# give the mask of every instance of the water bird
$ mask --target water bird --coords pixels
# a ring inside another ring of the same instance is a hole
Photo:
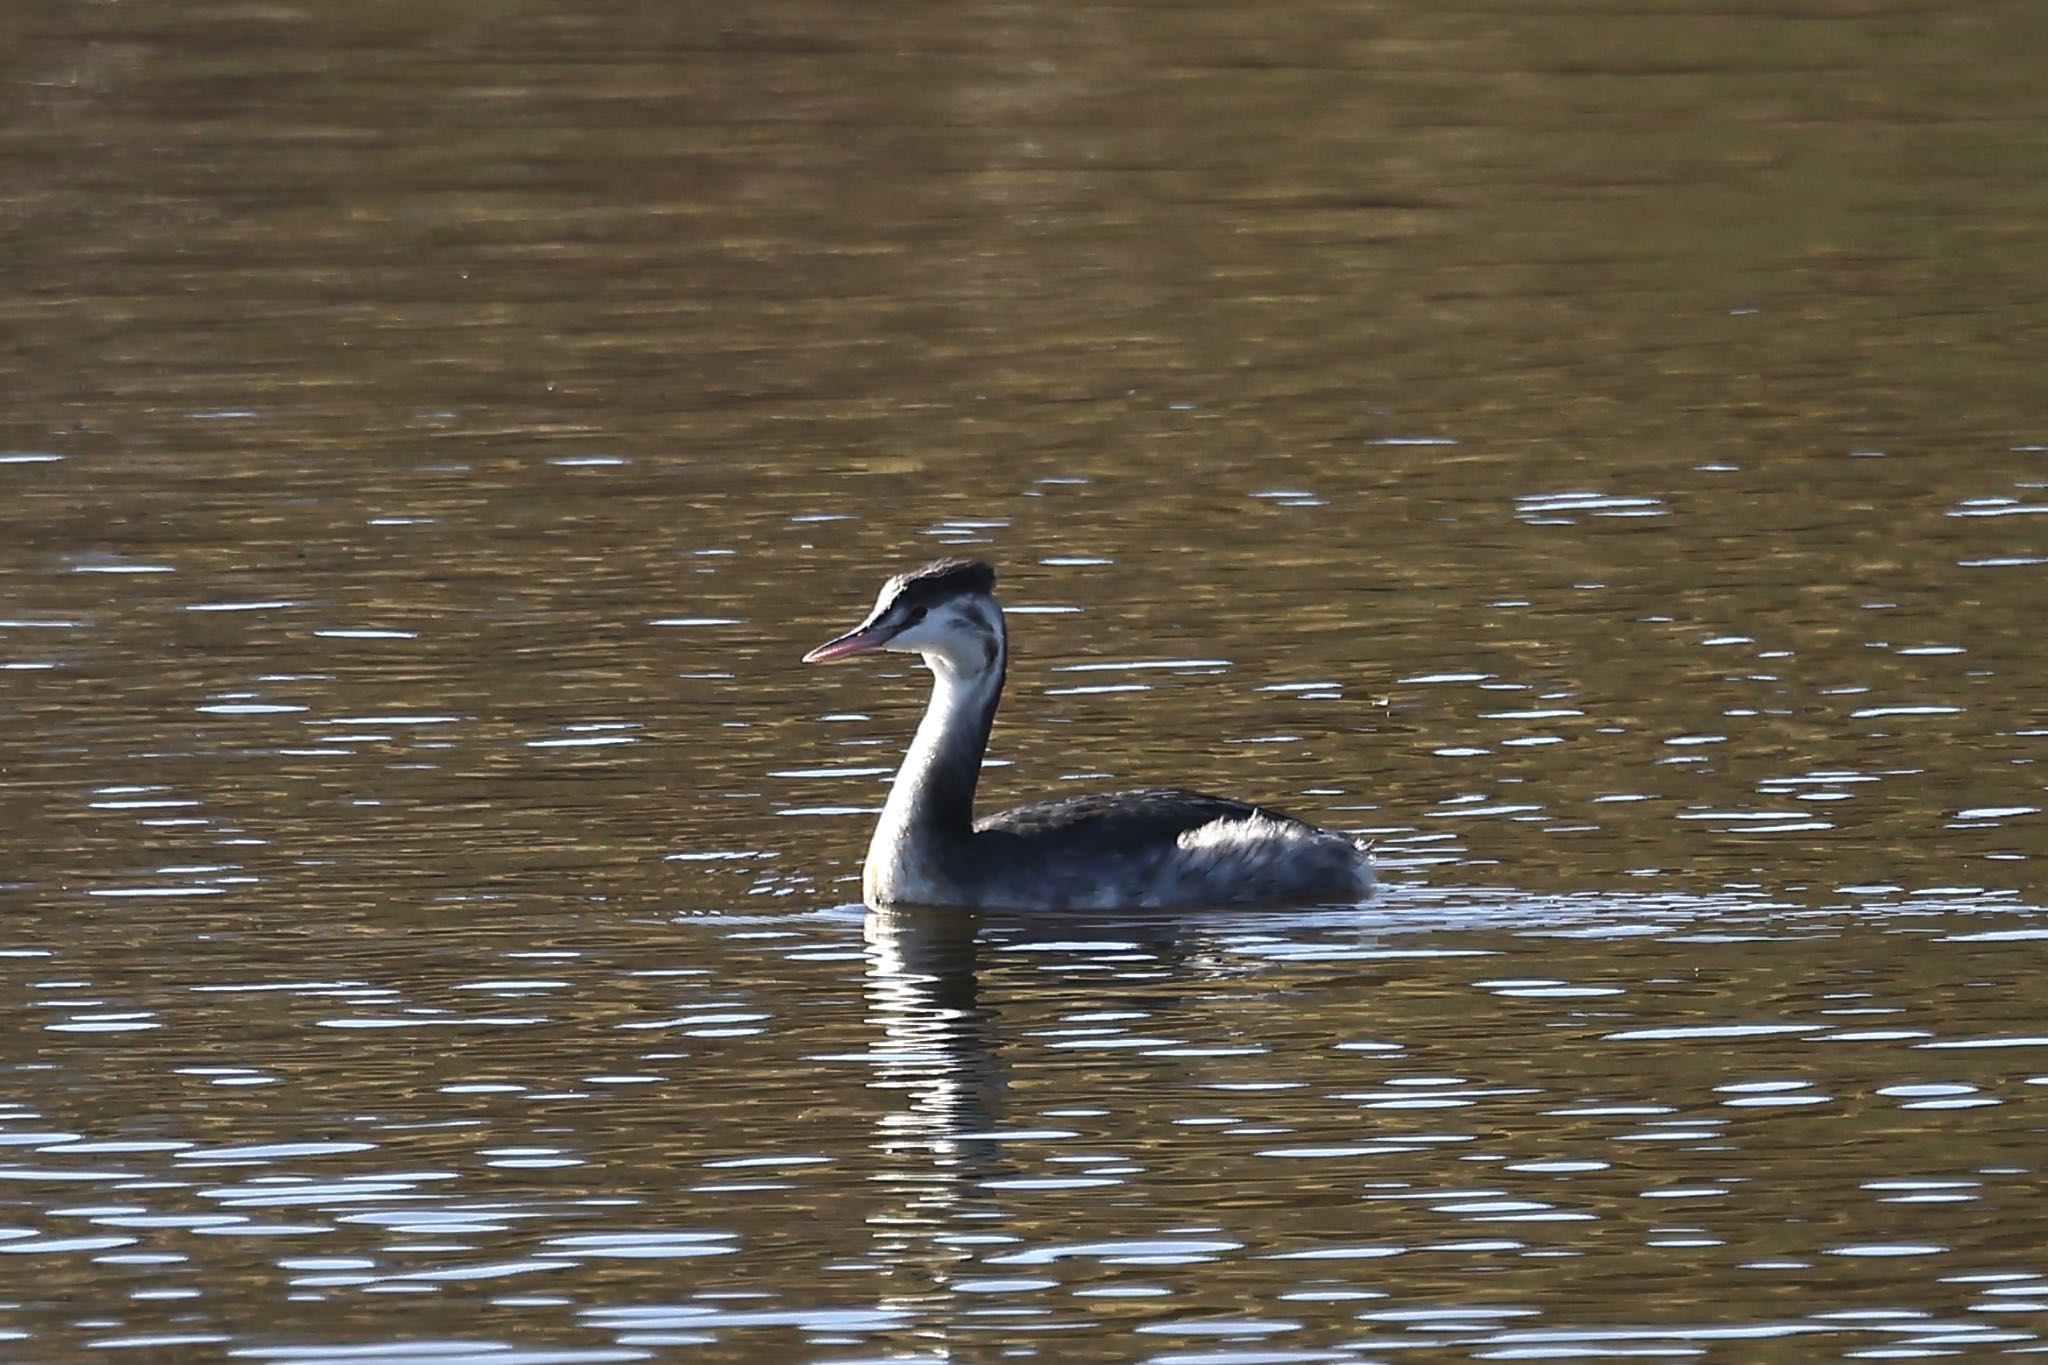
[[[995,596],[996,571],[983,561],[947,557],[888,579],[862,623],[805,654],[804,663],[833,661],[875,651],[917,652],[934,676],[930,698],[871,837],[863,872],[863,896],[870,905],[914,904],[1020,910],[1174,908],[1325,903],[1358,900],[1370,894],[1375,880],[1364,847],[1352,838],[1260,805],[1184,789],[1141,789],[1056,798],[977,818],[972,804],[1005,679],[1008,649],[1004,614]]]

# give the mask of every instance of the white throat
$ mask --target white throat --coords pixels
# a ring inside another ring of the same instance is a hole
[[[1000,631],[993,664],[977,656],[965,670],[957,659],[935,652],[925,656],[934,680],[927,706],[899,769],[871,839],[864,870],[864,891],[871,902],[960,903],[966,896],[961,865],[972,837],[972,804],[990,728],[1004,681],[1005,651]]]

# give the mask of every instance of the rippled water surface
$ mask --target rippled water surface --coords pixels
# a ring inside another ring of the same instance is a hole
[[[0,1115],[0,1361],[67,1362],[1147,1361],[1163,1365],[1656,1358],[1750,1363],[2048,1353],[2048,888],[2047,405],[2039,7],[1452,5],[540,5],[327,7],[15,5],[0,22]],[[1014,659],[984,800],[1155,782],[1223,789],[1374,837],[1386,888],[1366,907],[1132,919],[867,914],[857,905],[860,852],[923,689],[902,659],[800,670],[801,652],[860,617],[883,574],[949,550],[1000,564]]]

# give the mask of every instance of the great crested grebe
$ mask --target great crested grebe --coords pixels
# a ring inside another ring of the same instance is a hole
[[[1256,904],[1302,904],[1360,899],[1375,885],[1368,857],[1354,840],[1268,808],[1193,791],[1149,788],[1043,801],[976,819],[972,802],[1005,677],[1007,643],[1003,611],[994,597],[995,570],[981,561],[951,558],[890,578],[863,623],[803,656],[808,664],[879,650],[919,653],[935,677],[930,700],[889,793],[866,856],[862,892],[870,905],[909,903],[999,909],[1188,908]]]

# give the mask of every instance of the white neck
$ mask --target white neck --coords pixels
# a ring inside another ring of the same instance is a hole
[[[1006,653],[1000,631],[994,664],[976,656],[964,670],[960,660],[934,653],[925,657],[935,679],[927,707],[895,778],[869,847],[863,885],[869,900],[944,903],[958,899],[957,888],[972,837],[973,800],[1003,682]]]

